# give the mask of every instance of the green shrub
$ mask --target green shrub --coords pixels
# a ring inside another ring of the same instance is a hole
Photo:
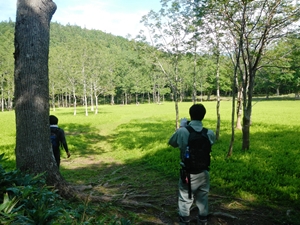
[[[4,159],[4,153],[0,157],[0,195],[2,199],[0,206],[0,216],[1,220],[0,224],[41,224],[45,225],[64,224],[97,224],[102,225],[106,224],[113,225],[130,225],[131,221],[121,218],[100,218],[93,216],[96,213],[93,207],[83,204],[79,204],[76,208],[72,209],[67,201],[61,198],[53,188],[46,186],[44,175],[42,174],[35,176],[24,174],[17,170],[5,172],[1,164]]]
[[[0,164],[0,195],[3,196],[2,201],[1,210],[3,219],[11,221],[16,224],[53,224],[51,223],[65,214],[64,208],[65,202],[60,197],[52,188],[45,185],[45,180],[42,174],[37,176],[33,176],[26,174],[24,174],[17,170],[6,172]],[[4,160],[4,153],[0,157],[0,163]]]

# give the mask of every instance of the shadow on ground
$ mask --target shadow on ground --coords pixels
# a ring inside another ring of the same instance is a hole
[[[166,224],[173,225],[177,224],[177,185],[178,179],[175,172],[178,161],[176,150],[167,146],[153,151],[158,143],[166,142],[174,130],[172,121],[134,121],[128,124],[119,126],[111,135],[103,137],[90,127],[78,127],[74,124],[69,124],[68,130],[76,130],[81,132],[74,134],[81,138],[77,141],[72,139],[73,145],[81,146],[81,157],[70,160],[62,160],[62,174],[78,174],[77,178],[69,180],[73,185],[84,187],[81,191],[92,195],[104,197],[110,199],[108,208],[106,202],[99,213],[117,213],[133,220],[135,224]],[[286,155],[283,151],[282,155],[267,158],[265,167],[257,166],[251,162],[247,163],[238,159],[226,162],[216,158],[213,162],[211,173],[219,169],[227,163],[231,163],[231,167],[224,168],[229,174],[220,178],[227,181],[220,186],[215,180],[211,180],[211,192],[209,197],[210,211],[209,224],[216,225],[223,225],[227,224],[238,225],[255,224],[260,225],[283,224],[299,224],[299,204],[291,201],[291,205],[263,205],[260,200],[247,201],[232,195],[223,195],[223,193],[233,193],[235,188],[243,190],[258,196],[265,193],[255,187],[255,180],[270,177],[270,173],[278,173],[277,169],[278,159]],[[94,157],[94,154],[105,156],[105,149],[92,150],[92,145],[103,140],[115,148],[126,152],[136,148],[144,152],[141,158],[132,160],[128,159],[124,164],[112,158],[110,160]],[[230,173],[234,169],[239,170],[243,164],[246,170],[251,170],[236,186],[232,185]],[[269,190],[279,196],[285,196],[285,191],[275,186],[268,185]],[[268,136],[282,136],[284,129],[279,131],[275,130],[272,134],[268,133]],[[276,149],[276,142],[269,142],[268,149]],[[197,215],[197,210],[194,206],[191,212],[193,218]],[[255,141],[255,136],[259,137],[265,133],[255,133],[252,137]],[[167,158],[163,158],[164,169],[160,165],[162,155]],[[223,135],[222,140],[230,140],[229,136]],[[255,151],[266,150],[265,145]],[[225,154],[220,150],[216,150],[216,154]],[[275,168],[273,172],[267,169],[271,167]],[[291,138],[297,135],[295,131]],[[260,174],[254,177],[253,174]],[[85,140],[87,144],[82,144]],[[75,166],[80,163],[80,167]],[[194,219],[192,223],[196,224]]]

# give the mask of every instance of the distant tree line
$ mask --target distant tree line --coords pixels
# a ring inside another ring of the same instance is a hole
[[[49,85],[51,102],[49,103],[52,108],[59,107],[67,107],[79,105],[90,106],[97,114],[98,104],[158,103],[165,100],[174,100],[174,93],[168,76],[159,67],[159,63],[173,69],[172,56],[180,57],[176,70],[180,72],[177,83],[179,101],[191,100],[195,95],[197,100],[202,102],[204,94],[208,101],[212,95],[216,95],[216,70],[219,69],[219,88],[221,96],[232,96],[233,65],[230,55],[225,52],[219,55],[219,64],[217,69],[216,55],[213,49],[206,46],[199,49],[199,44],[204,43],[192,37],[189,41],[189,49],[168,52],[136,39],[128,39],[118,36],[111,35],[98,30],[87,30],[78,26],[68,25],[64,26],[57,23],[51,23],[49,66]],[[300,36],[283,37],[265,51],[264,65],[258,70],[254,90],[254,94],[267,96],[293,93],[299,98],[300,80],[300,70],[299,66],[300,56]],[[1,111],[13,109],[14,89],[13,81],[14,61],[14,21],[5,21],[0,23],[0,79]]]

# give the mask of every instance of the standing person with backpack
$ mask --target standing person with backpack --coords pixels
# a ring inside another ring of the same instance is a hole
[[[181,165],[179,185],[179,194],[178,198],[179,216],[180,225],[190,225],[190,209],[194,201],[194,199],[199,211],[197,219],[197,225],[207,225],[208,207],[208,195],[210,186],[209,173],[211,147],[214,143],[216,138],[214,132],[203,127],[202,121],[206,113],[205,107],[201,104],[195,104],[189,108],[189,112],[191,120],[189,123],[186,119],[181,119],[180,127],[171,137],[168,143],[173,147],[177,147],[180,149]]]
[[[50,136],[52,145],[53,153],[58,167],[59,169],[60,163],[60,148],[62,145],[65,151],[66,151],[68,159],[71,156],[69,151],[65,136],[64,130],[58,127],[58,119],[56,116],[52,115],[49,116],[50,128]]]

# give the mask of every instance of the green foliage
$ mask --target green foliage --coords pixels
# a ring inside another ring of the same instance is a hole
[[[0,157],[0,188],[1,186],[0,196],[4,196],[0,205],[0,216],[1,220],[0,224],[42,224],[46,225],[59,224],[77,224],[78,221],[82,221],[78,224],[96,224],[103,225],[101,224],[118,225],[131,225],[130,221],[123,218],[110,218],[106,217],[102,218],[96,218],[92,215],[96,214],[95,210],[87,205],[79,205],[78,208],[71,208],[68,202],[62,199],[53,188],[46,185],[42,175],[40,175],[33,177],[27,174],[23,174],[16,170],[7,172],[3,169],[2,164],[4,153]]]
[[[170,180],[174,181],[178,180],[179,157],[179,151],[167,145],[167,141],[174,131],[175,127],[174,116],[174,103],[165,103],[160,105],[152,104],[146,104],[122,106],[101,105],[98,115],[85,116],[84,109],[80,108],[76,116],[73,116],[72,109],[58,109],[51,113],[59,117],[59,125],[65,130],[72,157],[66,160],[63,152],[62,159],[61,172],[68,182],[78,185],[83,184],[115,184],[128,183],[137,191],[148,185],[150,198],[160,198],[157,193],[157,189],[162,180]],[[230,138],[231,101],[221,101],[221,126],[220,139],[213,147],[211,167],[211,193],[245,200],[255,205],[270,205],[291,210],[290,222],[299,212],[300,163],[298,155],[299,146],[298,142],[300,129],[297,114],[299,110],[299,101],[287,101],[255,99],[253,107],[252,123],[250,132],[251,144],[249,151],[241,151],[242,131],[236,130],[233,156],[226,159]],[[136,218],[124,211],[119,212],[113,204],[100,204],[96,206],[89,202],[79,203],[68,203],[61,206],[69,215],[62,213],[58,220],[71,221],[82,225],[84,220],[87,224],[108,224],[113,221],[114,215],[127,215],[131,222]],[[28,176],[21,177],[15,172],[5,172],[13,180],[20,180],[32,186],[19,188],[21,182],[12,185],[0,184],[2,198],[7,191],[12,201],[14,192],[19,205],[25,203],[22,199],[29,192],[42,199],[41,194],[35,193],[32,182],[42,185],[37,189],[43,193],[46,205],[54,212],[56,208],[51,208],[54,197],[50,197],[49,189],[35,180],[31,181]],[[215,102],[203,102],[207,109],[207,114],[203,122],[206,127],[214,130],[216,117]],[[41,202],[33,203],[27,199],[26,204],[32,208],[39,207],[35,215],[31,210],[26,215],[39,217],[38,213],[44,210]],[[189,118],[188,111],[191,103],[179,103],[180,116]],[[0,129],[0,135],[5,139],[6,133],[10,134],[14,132],[14,126],[5,126],[7,122],[3,122],[5,129]],[[0,149],[14,145],[13,139],[0,144]],[[5,166],[11,168],[15,168],[14,160],[7,159]],[[5,113],[7,121],[14,120],[14,112]],[[1,188],[11,186],[11,191]],[[59,197],[54,205],[59,205]],[[177,198],[173,192],[168,194]],[[51,212],[45,215],[51,216]]]
[[[63,207],[63,203],[60,198],[59,195],[54,192],[51,187],[45,186],[45,181],[42,174],[34,177],[27,174],[22,174],[20,171],[16,170],[6,172],[1,166],[4,154],[2,154],[0,160],[0,188],[0,197],[4,196],[2,200],[3,202],[0,208],[1,214],[6,222],[9,220],[14,224],[52,224],[51,221],[54,220],[64,214]]]
[[[5,213],[10,213],[15,206],[18,202],[18,201],[15,196],[14,198],[10,200],[8,195],[7,192],[4,196],[3,202],[0,206],[0,211],[3,211]]]
[[[3,202],[4,203],[0,204],[0,212],[1,224],[9,224],[13,222],[17,216],[17,214],[16,213],[12,213],[12,211],[18,202],[18,198],[17,200],[16,197],[9,199],[9,197],[7,193],[4,196]]]
[[[209,50],[200,50],[199,46],[208,44],[197,41],[197,51],[191,52],[192,46],[187,47],[183,50],[181,44],[193,45],[195,40],[186,40],[174,45],[170,42],[168,54],[146,44],[105,33],[101,31],[83,29],[78,26],[64,26],[57,23],[51,23],[49,62],[49,85],[52,108],[62,105],[70,106],[76,100],[81,102],[84,97],[82,93],[86,93],[88,97],[88,102],[92,102],[92,96],[98,98],[99,102],[123,104],[129,103],[160,102],[160,98],[170,99],[172,85],[178,85],[178,94],[185,100],[190,96],[194,85],[198,92],[208,95],[216,91],[215,79],[216,75],[216,60]],[[298,64],[299,46],[299,38],[283,41],[285,48],[279,43],[277,47],[280,51],[275,48],[266,50],[266,69],[259,70],[255,90],[256,94],[275,94],[277,85],[281,93],[299,92],[299,68]],[[13,56],[14,48],[14,22],[0,22],[0,95],[3,100],[0,104],[2,109],[12,110],[14,94],[13,76],[14,60]],[[183,33],[192,31],[182,30],[189,25],[195,27],[190,19],[192,9],[187,1],[178,1],[185,2],[184,7],[178,8],[177,3],[169,9],[164,7],[163,14],[151,12],[148,17],[153,16],[154,21],[147,25],[159,26],[160,23],[167,25],[164,20],[157,24],[154,23],[158,16],[162,16],[167,13],[172,19],[173,29],[169,32],[165,30],[166,37],[178,37],[182,36],[187,37],[200,35],[202,29],[196,26],[193,30],[194,34],[184,36]],[[220,57],[220,87],[221,95],[227,95],[232,88],[231,79],[233,72],[232,65],[228,66],[231,59],[225,54]],[[165,68],[165,75],[160,66]],[[293,41],[290,45],[284,43]],[[287,52],[292,53],[287,56]],[[269,60],[273,64],[268,64]],[[157,44],[162,43],[158,40]],[[182,13],[184,17],[179,16]]]

